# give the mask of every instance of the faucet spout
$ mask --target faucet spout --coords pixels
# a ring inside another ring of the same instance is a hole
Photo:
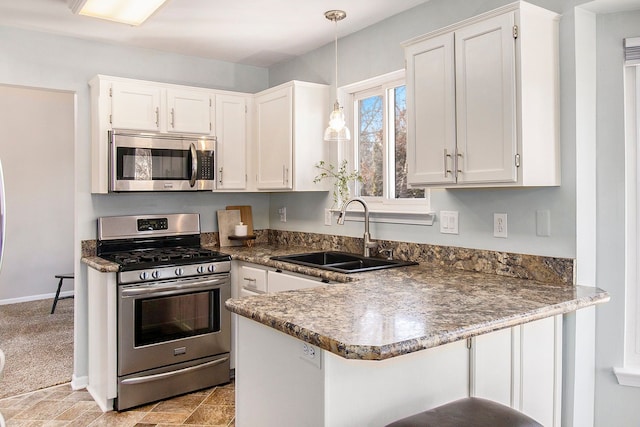
[[[366,258],[370,256],[370,249],[376,247],[377,243],[370,240],[370,222],[369,209],[367,204],[365,200],[359,197],[355,197],[350,199],[344,203],[340,212],[338,216],[337,222],[339,225],[343,225],[345,220],[346,214],[346,210],[349,204],[353,202],[357,202],[361,204],[364,209],[364,224],[365,228],[363,238],[364,239],[363,246],[363,254]]]

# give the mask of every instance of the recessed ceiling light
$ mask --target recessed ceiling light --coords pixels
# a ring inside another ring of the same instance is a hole
[[[127,24],[135,26],[142,24],[147,19],[168,0],[74,0],[70,0],[70,7],[73,13]]]

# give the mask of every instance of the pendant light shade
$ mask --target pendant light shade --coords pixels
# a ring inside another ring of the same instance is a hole
[[[336,97],[333,110],[330,115],[329,124],[325,131],[324,136],[324,141],[347,141],[351,139],[350,131],[346,125],[345,116],[343,110],[338,101],[338,64],[337,41],[337,22],[345,18],[346,16],[346,12],[339,10],[331,10],[324,13],[328,20],[335,22],[335,75]]]

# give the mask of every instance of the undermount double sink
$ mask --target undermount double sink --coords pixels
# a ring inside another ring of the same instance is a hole
[[[368,257],[356,254],[334,251],[325,251],[321,252],[317,252],[270,257],[271,259],[301,265],[332,271],[344,273],[354,273],[413,265],[417,265],[416,262]]]

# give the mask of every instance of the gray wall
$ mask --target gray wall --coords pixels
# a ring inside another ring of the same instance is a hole
[[[640,36],[640,12],[628,13],[602,14],[597,17],[597,191],[598,198],[597,219],[597,280],[611,293],[611,302],[600,307],[597,314],[596,391],[596,426],[640,426],[640,413],[638,406],[640,399],[640,388],[620,386],[612,372],[612,367],[622,367],[623,362],[625,293],[625,169],[625,154],[623,92],[623,38]]]
[[[86,376],[87,330],[86,268],[80,264],[80,240],[96,239],[96,217],[109,215],[139,213],[197,212],[203,217],[203,231],[215,231],[215,211],[229,204],[249,204],[255,208],[255,228],[268,228],[268,194],[164,194],[160,197],[145,195],[90,195],[90,110],[88,81],[97,74],[109,75],[251,93],[264,89],[268,86],[268,70],[261,68],[141,49],[124,47],[0,26],[0,84],[16,85],[68,91],[76,94],[75,117],[75,184],[74,253],[70,255],[75,271],[75,350],[74,380]],[[25,287],[21,296],[27,297],[35,294]],[[0,287],[0,299],[9,297]],[[19,244],[30,247],[35,242],[25,241]]]
[[[371,231],[373,238],[387,239],[565,257],[576,257],[575,236],[576,213],[575,208],[575,133],[572,123],[562,124],[562,186],[550,188],[484,190],[432,190],[432,209],[437,212],[441,210],[459,211],[459,235],[440,234],[438,221],[432,226],[373,224]],[[404,68],[404,57],[401,42],[509,3],[511,0],[433,0],[422,5],[339,40],[339,86],[345,85]],[[362,232],[362,223],[348,223],[343,226],[324,226],[322,208],[332,205],[326,194],[305,194],[304,203],[300,203],[299,195],[272,195],[270,216],[271,228],[311,231],[359,236]],[[271,86],[293,79],[333,84],[333,45],[329,44],[317,50],[270,68],[269,81]],[[549,210],[551,214],[551,237],[536,237],[535,212],[541,209]],[[509,239],[493,238],[493,212],[507,212]],[[565,9],[573,6],[574,1],[538,1],[531,2],[561,13]],[[287,223],[279,223],[277,209],[281,206],[287,206]],[[563,105],[570,105],[571,97],[565,96],[563,89]],[[566,25],[561,21],[561,31]]]
[[[6,230],[3,265],[0,274],[0,299],[17,299],[29,291],[28,295],[40,298],[56,290],[56,274],[73,272],[74,264],[74,115],[75,95],[70,92],[56,91],[0,85],[0,160],[2,160],[6,194]],[[66,280],[64,291],[72,289],[73,282]]]
[[[637,407],[640,397],[640,389],[620,386],[612,372],[613,367],[622,366],[623,356],[624,298],[624,155],[622,38],[640,36],[640,11],[596,15],[597,31],[594,37],[597,49],[595,70],[585,70],[576,67],[591,66],[590,58],[580,59],[580,66],[576,65],[576,55],[589,56],[589,40],[575,39],[589,35],[588,15],[579,15],[588,22],[578,31],[574,7],[590,6],[584,1],[533,1],[533,3],[561,13],[560,30],[562,181],[562,187],[522,190],[432,191],[433,210],[460,210],[460,236],[441,236],[437,227],[377,224],[372,229],[372,237],[570,257],[576,256],[576,240],[590,242],[590,238],[577,238],[576,217],[582,215],[583,228],[593,215],[576,212],[576,173],[590,182],[594,173],[576,170],[576,153],[587,159],[593,156],[596,167],[596,230],[587,227],[586,233],[596,233],[597,261],[595,266],[578,264],[579,276],[589,278],[589,283],[608,290],[612,296],[611,302],[596,309],[595,362],[595,426],[639,426],[640,416]],[[503,1],[432,1],[339,41],[340,86],[404,67],[399,42],[507,3]],[[271,202],[270,220],[272,228],[292,229],[360,235],[362,224],[356,223],[339,228],[323,226],[322,208],[331,201],[317,194],[305,194],[302,203],[292,195],[273,195]],[[270,86],[293,78],[332,83],[332,44],[270,69]],[[565,392],[569,398],[580,393],[585,373],[571,365],[584,363],[580,341],[590,342],[589,336],[575,337],[576,332],[591,335],[590,322],[568,315],[565,333],[568,337],[567,345]],[[553,235],[549,238],[536,238],[533,217],[536,209],[551,209]],[[500,211],[509,213],[509,239],[505,241],[491,237],[491,213]],[[597,76],[597,119],[593,125],[590,109],[580,104],[592,98],[592,75]],[[590,419],[579,414],[586,409],[578,404],[562,418],[567,424]],[[584,135],[582,129],[575,130],[577,122],[597,130],[595,153],[590,152],[592,135]],[[278,206],[288,206],[288,223],[278,223]],[[580,192],[588,199],[594,189],[584,188]],[[597,1],[599,7],[616,1]],[[587,249],[585,259],[591,259]],[[591,316],[586,310],[584,318]]]

